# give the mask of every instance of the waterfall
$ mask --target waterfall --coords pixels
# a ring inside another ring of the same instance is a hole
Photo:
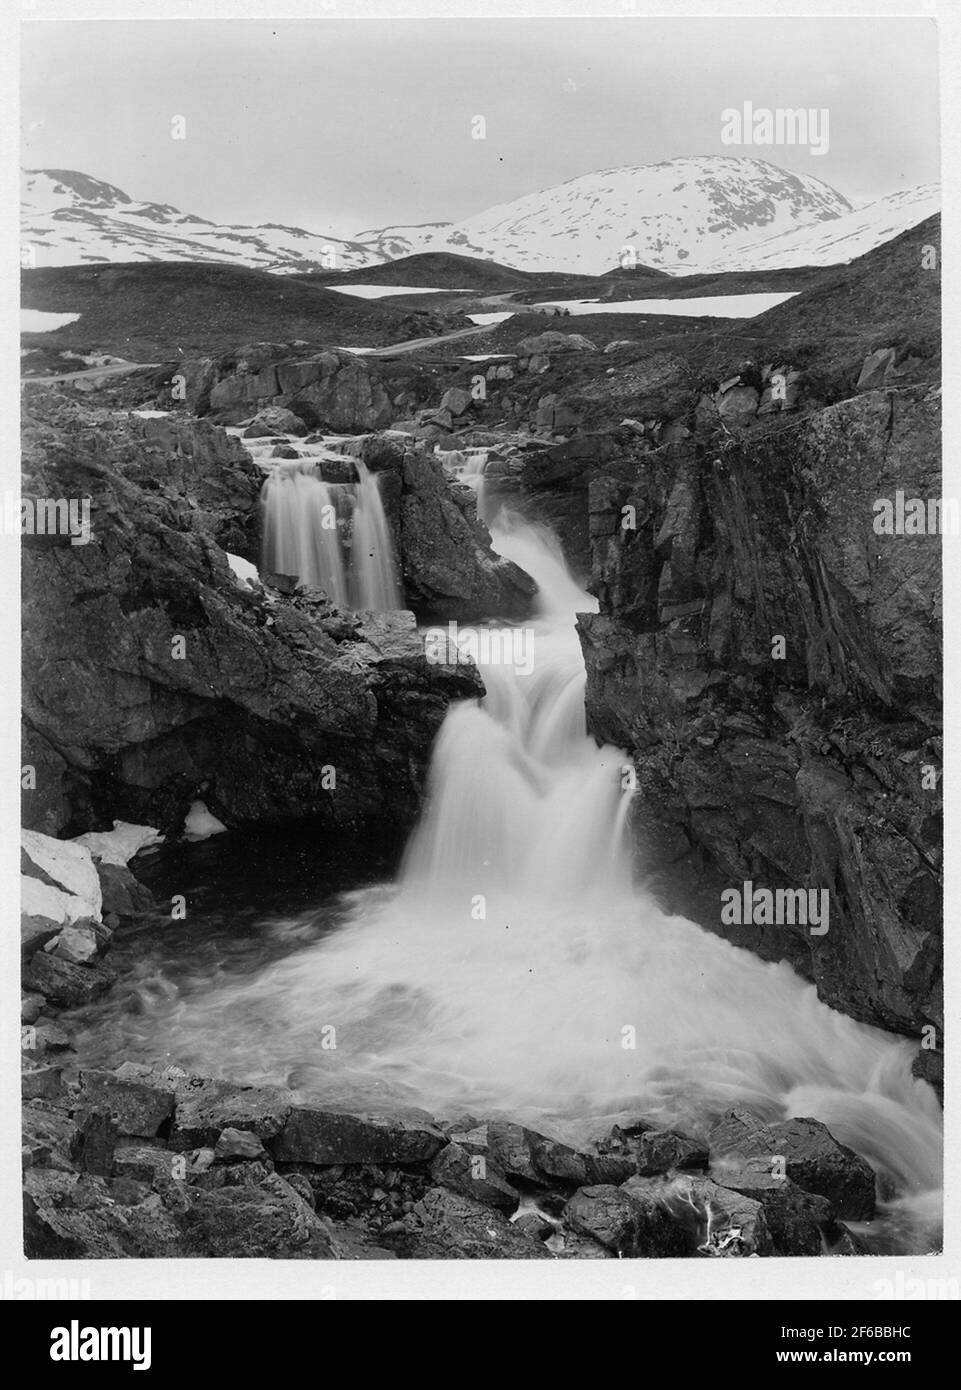
[[[322,589],[338,607],[357,610],[390,611],[404,608],[404,598],[397,571],[393,543],[377,478],[357,459],[358,484],[323,482],[317,456],[307,455],[298,460],[274,465],[263,484],[261,499],[264,518],[262,570],[266,573],[296,575],[301,584]]]
[[[812,1115],[876,1167],[884,1200],[878,1225],[899,1233],[900,1249],[934,1249],[939,1208],[941,1112],[933,1090],[910,1074],[915,1045],[832,1011],[787,964],[766,962],[681,918],[667,915],[634,884],[626,828],[625,755],[587,737],[583,701],[585,677],[573,614],[595,606],[572,580],[550,534],[503,514],[492,525],[495,547],[530,571],[540,584],[540,611],[527,629],[499,626],[501,658],[521,637],[534,642],[531,667],[492,659],[482,667],[487,696],[450,709],[434,749],[425,808],[395,884],[346,894],[339,927],[252,975],[218,976],[150,1017],[151,1046],[204,1073],[291,1085],[307,1097],[355,1105],[411,1102],[441,1115],[507,1113],[574,1143],[607,1131],[625,1113],[701,1136],[728,1107],[742,1105],[767,1120]],[[319,1042],[325,1025],[336,1028],[336,1051]]]
[[[359,480],[354,507],[351,546],[351,595],[353,608],[380,611],[398,610],[404,607],[404,599],[397,576],[393,545],[376,475],[372,474],[358,458],[356,465]]]
[[[261,497],[264,513],[263,552],[262,571],[269,574],[296,575],[301,584],[323,589],[334,603],[341,607],[348,607],[348,593],[345,562],[338,525],[338,508],[334,485],[324,484],[313,462],[305,460],[276,466],[263,485]]]

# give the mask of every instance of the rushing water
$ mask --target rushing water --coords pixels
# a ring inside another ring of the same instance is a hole
[[[270,472],[261,490],[264,519],[262,566],[266,573],[296,575],[302,584],[323,589],[340,608],[388,611],[404,607],[391,537],[377,479],[358,458],[354,463],[358,476],[357,484],[324,482],[318,457],[307,455],[295,461],[279,463]]]
[[[937,1242],[941,1112],[931,1088],[910,1075],[913,1045],[834,1012],[785,964],[765,963],[681,918],[668,916],[633,883],[620,750],[597,746],[584,730],[584,671],[573,615],[595,604],[572,580],[550,534],[502,514],[493,524],[495,548],[531,572],[539,584],[539,613],[527,629],[511,628],[500,655],[533,642],[529,674],[507,663],[483,666],[487,697],[451,708],[433,751],[426,806],[395,882],[337,895],[335,905],[264,925],[270,948],[239,966],[221,953],[207,971],[194,963],[189,976],[171,953],[149,1012],[127,1027],[109,1000],[90,1011],[80,1054],[122,1048],[125,1056],[167,1057],[208,1074],[288,1084],[306,1095],[365,1103],[389,1099],[419,1104],[439,1114],[509,1112],[554,1134],[582,1140],[628,1110],[700,1134],[728,1106],[744,1105],[766,1119],[813,1114],[878,1171],[882,1218],[871,1225],[877,1249],[930,1250]]]

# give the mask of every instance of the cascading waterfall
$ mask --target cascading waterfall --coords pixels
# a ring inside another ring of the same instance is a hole
[[[527,568],[540,585],[540,613],[528,628],[501,629],[500,656],[533,640],[533,663],[483,665],[487,697],[451,708],[434,749],[425,809],[396,884],[346,895],[340,928],[258,973],[194,983],[151,1015],[140,1041],[148,1056],[167,1055],[206,1074],[288,1084],[310,1097],[356,1104],[417,1103],[439,1114],[508,1112],[547,1132],[578,1142],[603,1131],[627,1111],[699,1134],[730,1105],[743,1105],[766,1120],[811,1114],[875,1166],[885,1201],[873,1230],[895,1231],[894,1248],[925,1250],[937,1243],[941,1114],[934,1092],[910,1074],[914,1045],[830,1010],[786,964],[765,962],[680,918],[668,916],[633,885],[622,787],[623,754],[586,736],[583,702],[585,676],[573,615],[595,605],[573,582],[550,535],[503,514],[492,525],[497,550]],[[336,1050],[321,1047],[322,1029],[336,1028]]]
[[[264,518],[262,567],[266,573],[296,575],[302,584],[323,589],[334,603],[342,607],[349,606],[346,568],[338,522],[339,485],[323,483],[314,463],[306,460],[277,466],[264,483],[262,491]]]
[[[377,479],[359,459],[355,461],[358,484],[323,482],[316,456],[307,455],[295,461],[279,463],[271,469],[261,491],[264,519],[262,569],[267,573],[297,575],[301,584],[323,589],[337,606],[356,610],[392,611],[405,607],[391,535]],[[349,536],[349,545],[345,545],[345,531]]]
[[[404,607],[404,601],[397,575],[393,545],[377,479],[358,459],[355,464],[359,478],[353,514],[350,563],[352,608],[382,611],[396,610]]]

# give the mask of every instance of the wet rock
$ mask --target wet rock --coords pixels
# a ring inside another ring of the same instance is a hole
[[[494,1208],[511,1213],[517,1206],[519,1195],[492,1166],[488,1167],[486,1158],[481,1155],[471,1154],[455,1141],[444,1147],[430,1165],[430,1177],[435,1184]]]
[[[277,1162],[303,1162],[317,1164],[338,1164],[417,1163],[430,1161],[448,1141],[427,1112],[411,1109],[383,1113],[354,1114],[342,1111],[295,1107],[270,1148]]]
[[[531,1145],[531,1154],[534,1167],[537,1173],[550,1181],[578,1187],[594,1184],[618,1184],[637,1171],[633,1156],[626,1154],[581,1152],[555,1140],[535,1135]]]
[[[705,1146],[681,1134],[671,1131],[648,1131],[639,1135],[635,1144],[637,1171],[640,1175],[649,1176],[664,1174],[674,1170],[705,1169],[708,1165],[708,1152]]]
[[[622,1187],[636,1197],[643,1196],[647,1201],[659,1203],[669,1210],[678,1227],[686,1231],[687,1252],[717,1257],[742,1257],[773,1254],[773,1244],[762,1204],[753,1198],[726,1188],[705,1177],[685,1174],[668,1180],[632,1178]]]
[[[477,1201],[444,1188],[436,1188],[428,1191],[404,1222],[406,1235],[393,1237],[400,1242],[397,1252],[406,1258],[429,1259],[527,1259],[550,1258],[550,1254],[541,1241],[532,1238],[491,1208]]]
[[[763,1209],[776,1254],[818,1256],[824,1249],[824,1232],[833,1222],[833,1207],[827,1198],[803,1190],[787,1178],[777,1178],[769,1172],[732,1173],[724,1171],[724,1186],[758,1202]]]
[[[22,975],[22,983],[26,989],[40,993],[55,1004],[69,1008],[90,1004],[108,989],[115,981],[115,972],[101,964],[77,965],[47,954],[42,951],[32,956]]]
[[[274,459],[289,460],[295,460],[301,457],[300,453],[296,449],[289,445],[285,444],[277,444],[271,451],[270,457]]]
[[[731,1167],[743,1174],[747,1170],[763,1174],[772,1173],[775,1158],[782,1160],[787,1177],[807,1192],[817,1193],[829,1200],[839,1216],[855,1220],[869,1220],[874,1213],[876,1179],[870,1165],[852,1150],[837,1142],[825,1125],[813,1118],[796,1118],[765,1125],[745,1110],[731,1110],[710,1132],[709,1139],[712,1161],[723,1174]]]
[[[631,1179],[624,1185],[603,1184],[580,1188],[569,1201],[564,1212],[565,1223],[572,1229],[595,1240],[623,1257],[664,1257],[688,1253],[685,1233],[662,1203],[657,1200],[652,1189],[641,1185],[642,1180]]]
[[[509,1179],[519,1179],[523,1183],[541,1187],[550,1185],[539,1171],[534,1160],[534,1147],[541,1137],[518,1123],[501,1120],[493,1120],[471,1132],[461,1142],[472,1152],[472,1145],[485,1146],[491,1163]]]

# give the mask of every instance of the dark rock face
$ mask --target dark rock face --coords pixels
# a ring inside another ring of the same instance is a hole
[[[440,461],[421,447],[406,451],[400,472],[393,474],[399,485],[395,506],[399,521],[399,543],[405,592],[414,610],[425,619],[451,619],[467,622],[494,616],[510,619],[523,618],[530,613],[537,585],[521,568],[491,550],[490,533],[476,515],[476,498],[470,487],[449,483]],[[388,512],[392,492],[386,490]]]
[[[625,442],[588,467],[593,587],[602,611],[579,619],[588,674],[587,707],[591,729],[635,757],[639,790],[637,823],[647,867],[661,870],[672,905],[762,957],[790,959],[831,1005],[864,1020],[912,1033],[934,1023],[940,1047],[940,722],[940,544],[938,536],[876,533],[877,499],[940,497],[938,392],[916,386],[898,393],[868,392],[766,433],[691,436],[652,450]],[[767,888],[820,888],[829,891],[829,931],[813,935],[806,926],[722,921],[720,891],[748,883]],[[589,458],[591,440],[578,447]]]
[[[410,822],[416,813],[431,743],[450,700],[479,693],[475,668],[428,662],[411,613],[359,621],[334,610],[322,594],[302,591],[287,599],[274,590],[255,592],[235,583],[222,544],[248,554],[261,476],[227,436],[205,423],[92,416],[45,394],[34,402],[40,419],[27,430],[27,495],[91,498],[92,538],[88,544],[24,546],[24,763],[36,768],[36,786],[24,792],[24,823],[52,834],[75,833],[120,818],[177,830],[200,787],[209,808],[228,825],[306,815],[339,827]],[[335,768],[336,788],[321,786]]]

